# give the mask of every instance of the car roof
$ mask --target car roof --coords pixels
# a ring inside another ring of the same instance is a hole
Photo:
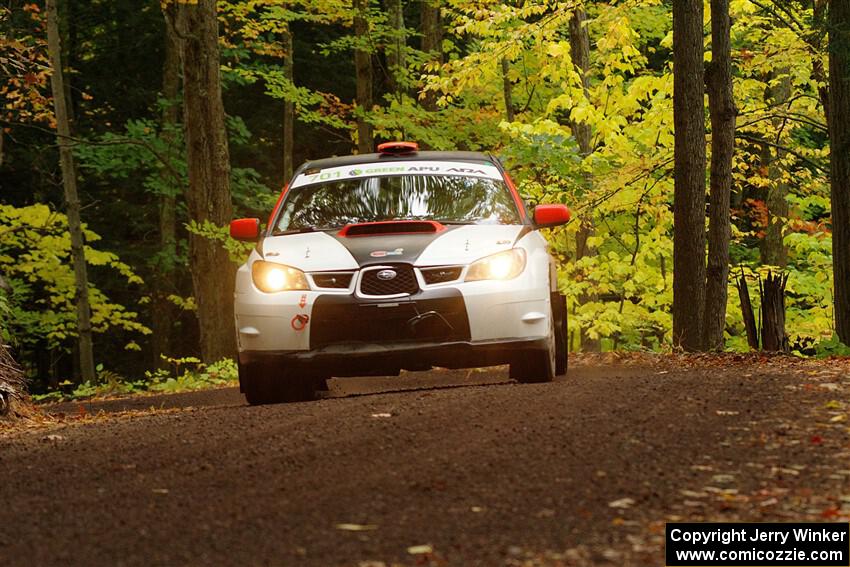
[[[371,163],[384,163],[396,161],[450,161],[492,163],[501,169],[501,164],[497,158],[491,154],[481,152],[461,151],[420,151],[416,152],[398,154],[382,153],[361,154],[326,158],[306,162],[299,167],[295,173],[296,175],[306,170],[320,170],[333,167]]]

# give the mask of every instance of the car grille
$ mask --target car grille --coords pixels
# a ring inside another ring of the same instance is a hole
[[[470,341],[470,332],[466,306],[460,292],[451,288],[442,288],[430,292],[432,299],[418,300],[412,298],[401,301],[373,300],[358,299],[346,294],[321,294],[313,305],[309,327],[311,349],[318,349],[331,345],[355,343],[371,343],[386,344],[423,341]]]
[[[335,289],[347,289],[349,286],[353,276],[353,273],[313,273],[312,276],[314,282],[317,287]]]
[[[378,296],[387,296],[405,294],[415,294],[419,288],[412,266],[406,264],[376,267],[363,270],[360,285],[360,291],[361,295]],[[391,279],[381,279],[378,274],[390,271],[395,272],[395,276]]]
[[[436,284],[449,282],[457,280],[460,276],[462,269],[460,266],[451,266],[447,267],[431,268],[421,270],[425,284]]]

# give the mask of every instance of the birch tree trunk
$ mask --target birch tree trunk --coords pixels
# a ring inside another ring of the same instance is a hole
[[[673,344],[688,351],[702,350],[702,329],[705,300],[705,146],[703,44],[703,0],[676,0],[673,4],[674,115],[675,142],[674,147],[674,240],[673,293]]]
[[[730,210],[736,110],[734,103],[732,87],[729,0],[711,0],[712,60],[707,70],[710,118],[712,124],[708,250],[708,264],[706,272],[705,308],[703,330],[703,348],[707,350],[723,350],[726,310],[727,309],[731,228]]]
[[[184,124],[186,136],[189,185],[186,196],[190,220],[198,224],[211,223],[220,227],[228,224],[232,218],[229,153],[221,91],[217,17],[215,0],[198,0],[197,4],[178,4],[184,24],[182,48],[184,79]],[[235,269],[226,250],[219,244],[202,236],[190,234],[190,263],[200,331],[202,359],[207,363],[235,355],[233,304]]]
[[[74,268],[75,284],[75,296],[80,372],[82,380],[94,383],[96,379],[94,360],[90,308],[88,290],[88,279],[80,212],[80,204],[76,181],[76,171],[70,137],[70,129],[61,58],[61,51],[56,0],[47,0],[47,11],[48,51],[52,70],[51,83],[57,129],[57,139],[59,150],[71,247],[71,257]]]

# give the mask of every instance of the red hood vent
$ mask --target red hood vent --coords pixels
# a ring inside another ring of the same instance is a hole
[[[344,237],[372,236],[394,234],[431,234],[443,231],[447,228],[438,222],[431,221],[401,220],[399,221],[387,221],[363,223],[351,224],[347,225],[340,230],[338,235]]]

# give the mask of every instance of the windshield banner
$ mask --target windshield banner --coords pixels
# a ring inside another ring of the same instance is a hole
[[[328,168],[318,171],[310,170],[310,174],[302,174],[296,177],[290,186],[293,188],[311,184],[348,179],[382,176],[417,175],[433,175],[473,177],[502,180],[501,174],[498,168],[490,164],[459,162],[435,161],[401,161],[403,162],[359,164]]]

